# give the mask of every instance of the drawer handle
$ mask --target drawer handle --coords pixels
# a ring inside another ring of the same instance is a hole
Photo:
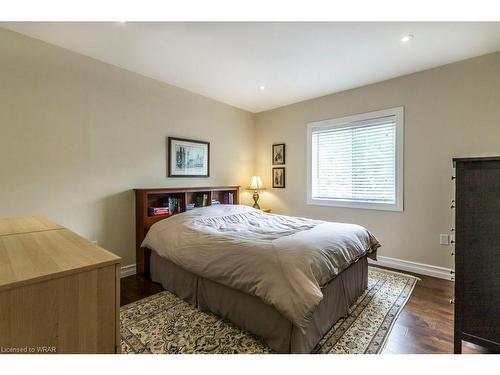
[[[454,299],[450,299],[450,302],[449,300],[450,304],[454,304],[455,303]]]

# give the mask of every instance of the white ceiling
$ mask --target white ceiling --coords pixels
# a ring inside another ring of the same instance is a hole
[[[1,26],[100,60],[235,106],[253,112],[257,112],[403,75],[479,55],[500,50],[500,22],[490,23],[338,23],[305,22],[299,23],[211,23],[129,22],[125,23],[107,22],[14,23],[5,21]],[[405,45],[399,41],[404,34],[414,34],[414,39]],[[259,90],[260,85],[265,85],[265,90]]]

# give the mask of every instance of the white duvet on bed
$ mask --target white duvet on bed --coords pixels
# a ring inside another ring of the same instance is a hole
[[[353,224],[337,223],[265,213],[247,206],[237,205],[217,205],[192,210],[161,221],[152,226],[142,244],[186,270],[211,280],[258,297],[275,308],[301,329],[305,329],[316,307],[323,297],[321,288],[348,266],[366,254],[373,254],[380,245],[367,229]]]

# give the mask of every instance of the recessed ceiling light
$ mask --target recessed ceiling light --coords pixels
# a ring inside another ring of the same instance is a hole
[[[264,91],[266,89],[265,85],[260,85],[259,88],[260,91]]]
[[[414,37],[414,35],[410,34],[408,34],[404,36],[399,40],[403,43],[406,43],[413,39]]]
[[[123,24],[127,22],[128,21],[118,21],[118,22]]]

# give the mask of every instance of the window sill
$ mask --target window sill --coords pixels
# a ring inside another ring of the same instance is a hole
[[[308,198],[307,203],[308,205],[327,206],[358,209],[365,209],[385,211],[397,211],[402,212],[403,208],[401,203],[391,204],[376,203],[366,202],[355,202],[345,201],[326,199],[318,199]]]

